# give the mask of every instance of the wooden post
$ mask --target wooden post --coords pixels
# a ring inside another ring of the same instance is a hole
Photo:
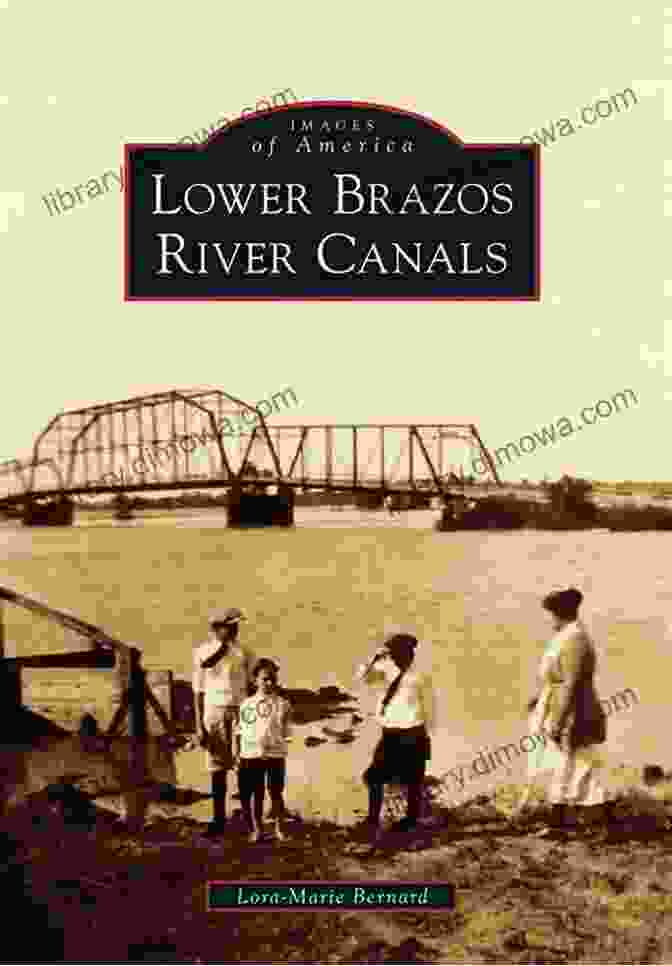
[[[129,737],[143,741],[147,735],[147,722],[145,688],[145,674],[140,662],[141,656],[140,650],[131,646],[128,657],[128,692],[129,696],[128,715],[128,727]]]
[[[145,812],[143,787],[146,781],[146,726],[145,687],[144,672],[140,664],[141,652],[136,647],[123,647],[118,650],[118,674],[120,697],[122,704],[126,695],[128,722],[128,766],[127,783],[123,793],[126,820],[132,828],[136,830],[142,826]]]
[[[4,709],[7,704],[8,690],[8,668],[5,659],[5,630],[4,626],[5,606],[4,600],[0,597],[0,701]],[[0,782],[0,817],[4,818],[7,808],[8,795],[6,789],[6,781]],[[9,736],[5,734],[6,740]],[[3,716],[5,712],[0,712]]]
[[[6,659],[6,626],[5,622],[6,610],[6,602],[0,596],[0,718],[6,723],[8,730],[5,735],[5,740],[10,740],[10,734],[14,726],[12,722],[22,703],[21,676],[21,669],[16,663]]]
[[[117,655],[116,666],[118,685],[118,694],[120,705],[117,715],[125,702],[128,698],[130,682],[131,660],[131,655],[130,648],[124,646],[117,649]]]
[[[0,597],[0,700],[3,708],[7,708],[7,702],[9,695],[9,671],[7,663],[4,659],[5,655],[5,627],[4,623],[5,611],[5,601]]]

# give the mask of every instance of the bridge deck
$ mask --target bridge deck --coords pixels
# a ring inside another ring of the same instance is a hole
[[[439,495],[475,473],[475,460],[480,460],[487,473],[479,478],[498,482],[496,470],[474,424],[446,423],[420,424],[353,424],[269,425],[259,403],[256,407],[220,390],[175,390],[58,414],[38,436],[29,459],[0,464],[0,504],[20,503],[27,495],[48,496],[227,487],[254,481],[310,489],[366,490],[381,489],[391,492],[419,490]]]

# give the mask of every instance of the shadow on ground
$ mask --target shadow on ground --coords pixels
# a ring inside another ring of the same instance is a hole
[[[509,822],[494,798],[482,795],[451,809],[440,802],[436,780],[427,782],[423,825],[413,833],[387,833],[378,848],[361,841],[356,831],[325,821],[287,822],[287,841],[248,844],[240,817],[235,814],[224,837],[210,842],[203,835],[204,825],[183,814],[158,815],[135,832],[76,788],[74,774],[37,794],[6,816],[4,884],[10,899],[4,937],[30,961],[99,961],[101,947],[110,962],[219,962],[225,947],[229,963],[397,963],[670,962],[669,910],[672,906],[672,836],[669,829],[671,804],[642,789],[631,789],[618,800],[614,820],[567,842],[536,839],[530,830],[549,813],[543,804],[531,811],[527,829]],[[269,917],[267,910],[231,917],[205,909],[204,884],[208,879],[333,882],[340,881],[453,881],[460,896],[460,908],[433,915],[399,909],[365,912],[296,910],[291,916]],[[403,813],[404,795],[393,787],[388,790],[387,817],[393,819]]]
[[[35,741],[46,738],[56,738],[68,735],[68,731],[47,718],[32,711],[22,706],[4,721],[3,742],[11,743],[15,739],[17,743],[30,744]]]
[[[353,703],[356,699],[347,692],[341,691],[337,686],[326,686],[314,691],[307,689],[282,689],[281,694],[292,704],[292,722],[298,724],[307,724],[330,719],[349,712],[356,712],[357,708]]]
[[[281,689],[280,693],[292,704],[292,722],[298,725],[305,725],[334,718],[349,712],[356,712],[355,697],[335,686],[325,686],[316,690],[304,689]],[[172,694],[174,722],[177,732],[193,733],[195,726],[194,694],[191,684],[184,680],[174,680]]]

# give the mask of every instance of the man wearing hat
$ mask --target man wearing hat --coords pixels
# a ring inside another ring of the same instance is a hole
[[[210,619],[211,637],[194,650],[193,688],[195,699],[196,726],[199,744],[206,749],[207,767],[211,774],[214,815],[208,831],[209,836],[223,833],[226,820],[227,771],[234,766],[233,733],[241,703],[247,696],[256,657],[252,651],[242,647],[238,641],[239,624],[247,618],[238,608],[232,608],[212,615]]]
[[[374,753],[372,763],[363,776],[369,795],[369,812],[366,824],[377,839],[385,783],[392,782],[408,786],[407,817],[396,824],[400,830],[410,830],[416,826],[419,816],[421,797],[427,761],[430,757],[430,734],[434,728],[435,696],[429,676],[417,669],[414,660],[418,640],[410,634],[399,633],[388,637],[384,644],[357,673],[357,679],[371,685],[384,684],[386,689],[378,704],[377,717],[382,729],[382,735]]]

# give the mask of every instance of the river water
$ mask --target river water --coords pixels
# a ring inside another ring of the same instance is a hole
[[[370,716],[374,696],[353,689],[352,671],[387,631],[403,627],[420,637],[418,660],[432,673],[439,697],[439,729],[434,742],[430,772],[439,775],[462,766],[461,787],[455,771],[448,779],[457,799],[524,776],[525,754],[485,775],[473,773],[476,756],[525,737],[528,728],[523,708],[532,690],[537,663],[550,629],[539,601],[549,590],[574,583],[585,592],[584,618],[598,646],[598,690],[604,700],[630,687],[638,698],[610,714],[606,754],[611,766],[656,763],[671,767],[666,731],[672,663],[672,589],[669,576],[669,533],[539,532],[436,533],[432,528],[436,511],[414,511],[392,517],[377,511],[298,509],[295,530],[228,531],[224,514],[214,512],[151,513],[122,524],[102,515],[79,514],[75,527],[39,529],[0,524],[1,584],[36,595],[142,648],[146,666],[173,670],[176,680],[190,681],[191,649],[203,639],[212,607],[243,606],[251,618],[243,629],[244,640],[258,652],[278,659],[284,686],[312,690],[335,684],[355,697],[341,712],[297,726],[288,761],[288,801],[297,808],[344,820],[366,802],[360,780],[378,731]],[[33,653],[53,646],[48,623],[9,614],[7,654]],[[59,751],[25,751],[16,785],[31,792],[53,780]],[[208,782],[200,750],[176,756],[177,783],[207,792]],[[364,718],[350,743],[336,742],[321,729],[347,730],[353,708]],[[208,802],[195,807],[195,815],[208,817]]]

